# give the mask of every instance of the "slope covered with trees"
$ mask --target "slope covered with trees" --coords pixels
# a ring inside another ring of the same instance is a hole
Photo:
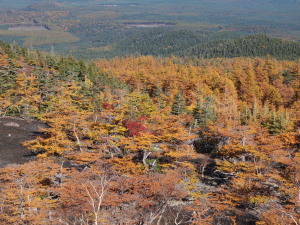
[[[278,59],[282,59],[293,60],[298,59],[300,55],[300,42],[294,42],[286,41],[266,36],[267,35],[256,34],[229,40],[219,40],[206,43],[194,46],[179,55],[185,56],[206,58],[227,57],[263,57],[269,55]]]
[[[160,59],[151,56],[116,58],[109,60],[100,60],[88,64],[70,57],[61,57],[27,50],[1,42],[0,57],[0,69],[1,75],[0,116],[14,116],[40,120],[49,126],[41,130],[42,134],[23,144],[38,156],[35,161],[21,165],[10,165],[0,170],[0,221],[4,224],[220,224],[299,224],[299,160],[300,66],[299,61],[282,61],[272,58],[197,59],[190,61],[175,57]]]
[[[260,34],[251,35],[239,37],[239,35],[229,32],[210,32],[186,30],[175,30],[172,28],[155,28],[137,33],[129,33],[127,38],[123,37],[121,41],[116,41],[106,48],[94,48],[87,52],[85,50],[81,52],[79,51],[75,54],[84,56],[86,58],[95,58],[99,57],[108,58],[124,56],[132,56],[149,55],[163,57],[178,56],[188,58],[205,58],[207,59],[221,57],[229,58],[240,57],[264,57],[268,55],[281,60],[297,60],[300,56],[300,42],[287,41]],[[108,40],[117,37],[121,38],[116,34],[109,38],[103,40]]]
[[[213,40],[226,39],[237,37],[237,35],[230,33],[226,33],[210,32],[186,30],[180,29],[168,28],[162,27],[164,28],[155,28],[148,30],[143,31],[136,34],[132,34],[128,37],[112,45],[112,49],[111,51],[115,56],[136,55],[143,55],[166,56],[170,56],[183,51],[192,47],[198,45],[202,43],[206,43]]]

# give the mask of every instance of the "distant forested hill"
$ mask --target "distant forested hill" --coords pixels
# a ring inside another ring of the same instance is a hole
[[[269,37],[265,35],[257,34],[243,37],[231,40],[218,40],[198,45],[179,53],[179,55],[184,56],[190,56],[204,58],[227,57],[238,57],[242,56],[247,57],[263,56],[270,55],[276,58],[281,59],[288,59],[292,60],[300,57],[300,43],[296,42],[284,41],[280,39],[274,38]]]
[[[183,51],[186,49],[201,43],[205,43],[211,40],[225,39],[237,37],[237,36],[231,33],[227,33],[205,32],[198,32],[187,30],[168,30],[164,28],[159,28],[146,31],[142,33],[135,34],[121,41],[116,44],[114,50],[118,52],[118,54],[132,54],[164,56],[171,55],[176,52]]]
[[[92,51],[84,53],[94,57],[106,57],[110,58],[116,56],[136,55],[171,56],[171,55],[190,58],[211,58],[224,57],[228,58],[237,57],[262,57],[269,55],[278,59],[283,59],[294,60],[300,58],[300,43],[298,42],[286,41],[260,34],[251,35],[240,37],[232,33],[224,32],[197,32],[189,30],[175,30],[164,28],[157,28],[145,31],[141,33],[135,33],[127,38],[120,41],[114,44],[108,49],[104,49],[94,52]]]

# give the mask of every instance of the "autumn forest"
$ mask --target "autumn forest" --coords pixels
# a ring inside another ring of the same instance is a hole
[[[292,0],[103,0],[0,0],[0,225],[300,225],[300,0]]]
[[[300,154],[299,150],[300,108],[300,61],[279,60],[269,56],[248,58],[185,59],[177,57],[159,58],[152,56],[131,56],[85,62],[72,57],[40,52],[1,42],[0,55],[0,117],[16,117],[31,121],[39,120],[45,125],[32,139],[22,143],[35,158],[27,163],[7,165],[0,169],[0,224],[7,224],[202,224],[255,224],[259,225],[278,224],[300,224]]]

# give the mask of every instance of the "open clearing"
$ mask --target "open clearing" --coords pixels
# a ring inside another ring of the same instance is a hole
[[[28,121],[23,119],[8,117],[2,117],[0,120],[0,167],[3,167],[9,164],[13,164],[14,163],[18,164],[26,162],[34,159],[30,151],[24,147],[21,143],[28,140],[33,139],[36,134],[38,133],[40,128],[45,127],[45,125],[39,122],[35,121]]]

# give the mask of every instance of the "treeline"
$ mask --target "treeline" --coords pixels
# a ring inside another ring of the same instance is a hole
[[[188,60],[176,57],[166,58],[157,58],[150,56],[115,58],[111,60],[100,60],[89,64],[71,57],[54,56],[21,48],[0,42],[0,72],[5,75],[8,86],[1,82],[0,107],[0,116],[15,116],[40,120],[47,124],[48,128],[41,130],[42,134],[23,144],[37,154],[37,160],[28,164],[8,166],[0,170],[0,221],[4,224],[197,224],[291,224],[299,220],[298,181],[299,169],[300,67],[299,61],[282,61],[269,57],[262,58],[204,59]]]

